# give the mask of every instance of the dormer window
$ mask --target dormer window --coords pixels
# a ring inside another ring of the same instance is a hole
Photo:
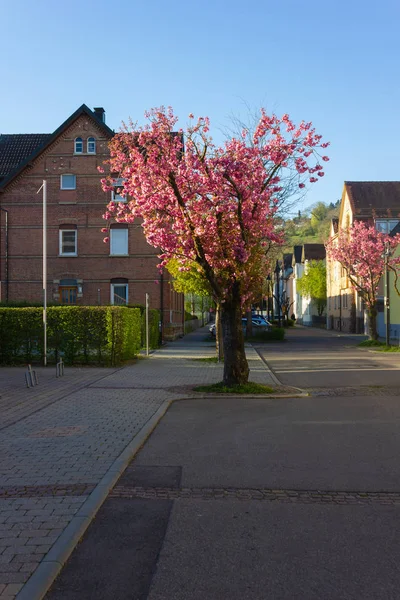
[[[79,137],[75,139],[75,146],[74,150],[75,154],[79,154],[83,153],[83,141],[81,137]]]
[[[96,152],[96,139],[93,137],[89,137],[87,140],[87,153],[90,154],[95,154]]]

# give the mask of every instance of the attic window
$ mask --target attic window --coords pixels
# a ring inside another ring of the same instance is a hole
[[[87,140],[87,153],[90,154],[95,154],[96,152],[96,141],[94,137],[89,137]]]
[[[79,137],[75,139],[75,146],[74,151],[76,154],[80,154],[83,153],[83,141],[81,137]]]

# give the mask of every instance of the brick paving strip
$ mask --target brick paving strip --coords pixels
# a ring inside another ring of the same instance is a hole
[[[95,484],[77,483],[79,484],[55,485],[27,486],[7,486],[9,487],[0,486],[0,499],[5,498],[25,498],[61,496],[85,496],[91,493],[95,489]]]
[[[344,505],[364,504],[395,505],[400,504],[400,492],[365,492],[343,491],[295,490],[284,489],[280,490],[269,489],[221,488],[152,488],[117,486],[116,485],[108,497],[113,498],[162,499],[175,500],[184,499],[207,500],[233,499],[238,500],[256,500],[283,503],[311,504],[309,503]]]

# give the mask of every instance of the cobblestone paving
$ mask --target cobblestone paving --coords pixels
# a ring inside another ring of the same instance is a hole
[[[120,486],[116,485],[110,494],[110,497],[150,499],[183,499],[210,500],[220,499],[255,500],[290,503],[310,503],[343,505],[364,504],[396,505],[400,504],[400,493],[386,492],[362,492],[340,491],[288,490],[225,488],[149,488]]]
[[[100,384],[101,380],[110,374],[119,371],[119,369],[77,368],[66,367],[64,377],[55,378],[55,368],[51,366],[45,368],[35,367],[38,377],[39,384],[32,388],[27,389],[24,378],[26,368],[8,367],[0,367],[0,430],[42,409],[65,396],[96,381]]]
[[[164,348],[150,357],[122,369],[67,369],[64,378],[56,379],[52,370],[39,370],[39,385],[31,389],[24,388],[23,369],[13,368],[0,369],[0,600],[8,600],[14,598],[97,485],[118,457],[166,399],[185,397],[186,389],[179,387],[192,383],[212,383],[220,380],[223,366],[185,360],[191,356],[211,356],[216,348],[205,346],[200,355],[197,343],[191,349],[178,342]],[[181,390],[168,391],[172,386]],[[268,378],[268,372],[264,370],[264,377]]]

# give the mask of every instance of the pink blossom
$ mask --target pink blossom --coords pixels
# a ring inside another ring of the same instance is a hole
[[[217,148],[209,134],[209,118],[201,117],[195,121],[180,135],[172,135],[176,130],[177,119],[171,110],[160,107],[147,112],[148,125],[116,134],[110,143],[109,172],[124,179],[124,191],[130,199],[129,203],[109,202],[104,218],[129,223],[139,218],[148,243],[160,250],[160,267],[165,266],[173,258],[178,260],[180,268],[185,271],[193,264],[208,281],[214,296],[221,302],[228,301],[234,285],[239,286],[242,301],[248,302],[254,292],[265,279],[268,269],[264,248],[283,244],[283,238],[276,228],[276,216],[282,191],[295,172],[299,189],[306,187],[301,180],[302,174],[315,172],[321,145],[321,138],[310,123],[294,124],[286,114],[281,118],[262,110],[251,141],[247,129]],[[107,176],[102,182],[104,190],[114,189],[112,178]],[[316,182],[318,178],[312,177],[310,182]]]

